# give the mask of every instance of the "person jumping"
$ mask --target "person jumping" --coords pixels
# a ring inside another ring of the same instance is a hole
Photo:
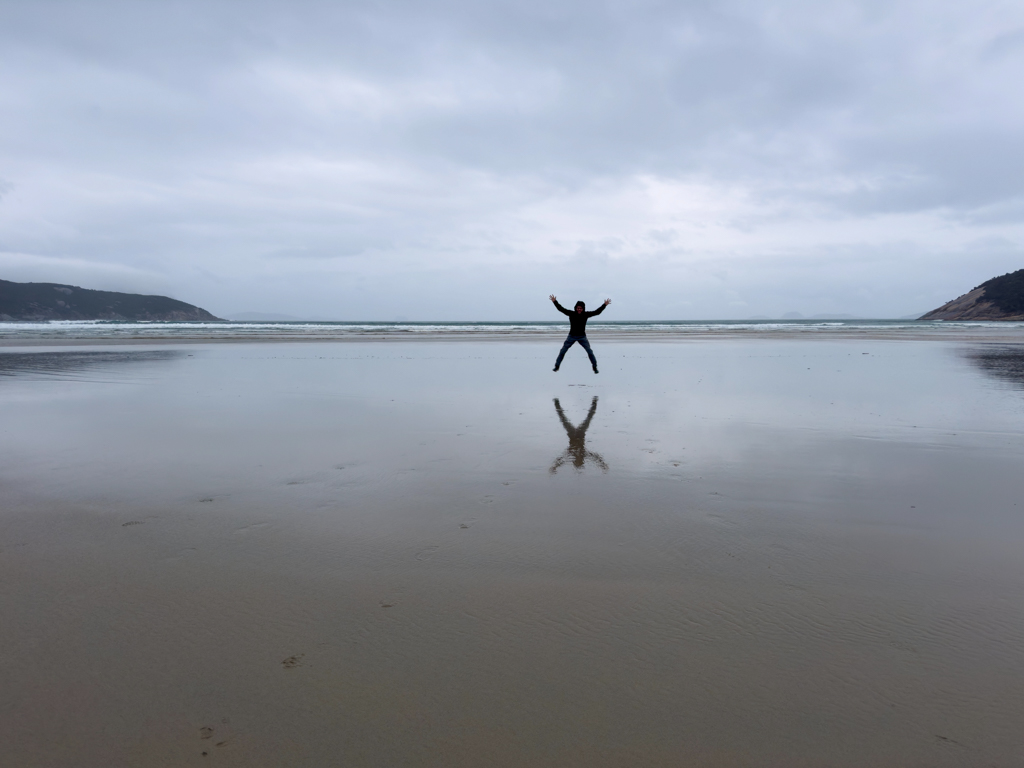
[[[596,359],[592,351],[586,335],[586,323],[589,318],[599,314],[611,303],[611,299],[606,299],[599,309],[587,313],[584,302],[579,301],[575,304],[574,311],[568,310],[561,306],[553,294],[548,297],[554,304],[558,311],[570,317],[570,331],[557,358],[553,371],[557,372],[567,351],[573,344],[578,343],[585,349],[591,362],[595,374],[599,373]]]

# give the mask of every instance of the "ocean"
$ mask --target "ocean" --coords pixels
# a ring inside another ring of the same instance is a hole
[[[0,341],[9,343],[76,341],[186,341],[329,340],[395,338],[453,338],[512,337],[529,338],[566,334],[567,323],[560,320],[509,322],[313,322],[156,322],[94,321],[0,322]],[[639,321],[601,322],[592,320],[588,325],[589,333],[595,337],[638,339],[745,335],[749,336],[786,335],[818,336],[831,335],[867,335],[895,338],[913,335],[944,338],[985,335],[1009,338],[1024,333],[1024,322],[960,322],[889,320]]]

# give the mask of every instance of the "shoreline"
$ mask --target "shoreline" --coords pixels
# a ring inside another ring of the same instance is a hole
[[[0,337],[0,349],[20,349],[30,347],[55,347],[223,344],[278,343],[446,342],[506,342],[555,341],[563,338],[563,332],[505,333],[491,333],[450,331],[442,333],[387,332],[362,334],[282,335],[278,334],[217,336],[202,335],[150,336]],[[675,333],[603,331],[588,336],[598,343],[665,343],[702,342],[718,340],[804,340],[941,341],[1015,344],[1024,342],[1024,328],[953,328],[945,329],[933,328],[917,330],[899,329],[886,330],[860,327],[847,329],[777,329],[765,330],[735,329],[695,330]]]

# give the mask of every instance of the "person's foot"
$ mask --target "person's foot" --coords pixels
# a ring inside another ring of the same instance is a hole
[[[592,366],[594,374],[598,374],[599,373],[598,369],[596,365],[594,365]]]
[[[560,367],[559,365],[555,365],[553,369],[553,372],[558,372]]]

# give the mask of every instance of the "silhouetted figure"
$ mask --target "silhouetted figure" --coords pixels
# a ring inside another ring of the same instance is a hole
[[[586,450],[585,443],[586,432],[596,412],[598,397],[594,395],[587,417],[577,426],[573,426],[567,419],[557,397],[553,401],[559,418],[569,438],[569,445],[562,455],[555,460],[550,469],[550,473],[554,474],[570,458],[574,467],[578,472],[582,470],[587,460],[591,458],[604,472],[608,471],[608,466],[600,455],[594,452]]]
[[[598,315],[611,303],[611,299],[606,299],[598,310],[590,312],[586,311],[584,302],[578,301],[571,312],[560,305],[553,293],[549,297],[559,311],[570,318],[570,331],[557,358],[553,371],[557,372],[567,351],[574,343],[578,343],[585,349],[592,364],[593,372],[598,374],[597,362],[586,336],[586,323],[589,318]]]

